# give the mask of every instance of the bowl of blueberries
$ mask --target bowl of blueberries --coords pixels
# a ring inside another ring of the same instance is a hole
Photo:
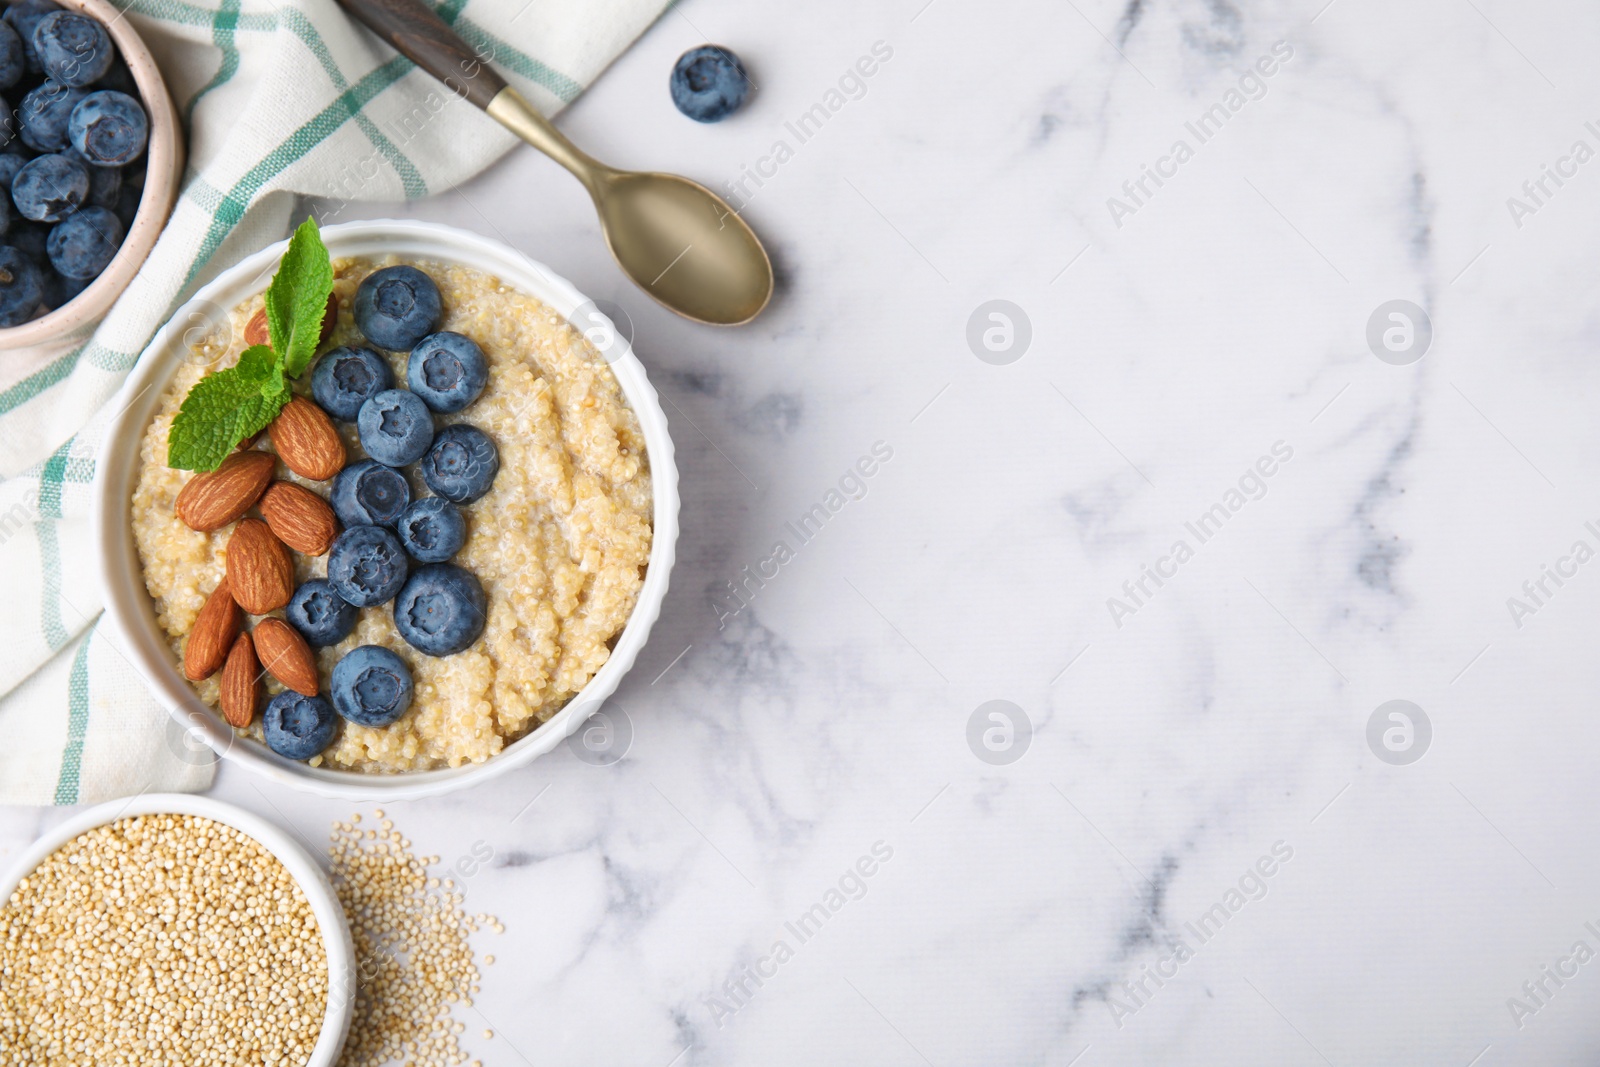
[[[179,121],[157,65],[126,16],[103,0],[14,0],[0,16],[0,216],[0,351],[49,347],[79,336],[102,317],[140,269],[172,210],[184,161]]]

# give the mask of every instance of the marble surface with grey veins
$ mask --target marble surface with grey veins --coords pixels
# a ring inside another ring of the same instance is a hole
[[[466,882],[469,904],[505,919],[466,1040],[484,1064],[1337,1064],[1535,1065],[1592,1062],[1600,1051],[1599,657],[1600,595],[1600,260],[1600,8],[1570,0],[997,1],[771,4],[684,0],[561,120],[599,158],[689,173],[729,193],[771,245],[782,290],[753,327],[716,332],[673,319],[619,278],[579,186],[533,151],[518,151],[475,183],[413,205],[324,206],[329,217],[413,215],[496,235],[557,269],[622,319],[664,400],[681,464],[685,516],[672,589],[648,647],[611,704],[620,759],[583,760],[565,746],[523,772],[449,798],[390,806],[403,831],[448,862],[484,841],[495,859]],[[665,86],[673,58],[708,39],[741,52],[759,89],[743,114],[706,128],[674,113]],[[225,765],[214,792],[320,838],[351,805],[297,795]],[[0,862],[61,813],[0,815]]]

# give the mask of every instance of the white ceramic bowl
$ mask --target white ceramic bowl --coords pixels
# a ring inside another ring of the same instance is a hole
[[[151,814],[184,814],[207,818],[229,826],[254,839],[282,863],[305,894],[321,931],[327,959],[329,990],[322,1028],[307,1067],[328,1067],[336,1062],[349,1030],[354,1006],[354,951],[347,920],[332,885],[317,862],[283,830],[243,809],[204,797],[184,794],[144,794],[127,799],[107,802],[88,809],[58,825],[32,844],[0,880],[0,902],[9,898],[22,880],[50,855],[78,835],[123,818]]]
[[[380,775],[311,766],[279,757],[263,745],[236,735],[214,710],[202,703],[184,677],[156,619],[131,531],[131,500],[138,476],[141,440],[166,387],[187,352],[182,333],[200,323],[212,323],[244,299],[265,289],[287,242],[281,242],[250,256],[201,289],[154,338],[111,407],[119,413],[107,431],[96,465],[94,498],[107,617],[119,647],[178,722],[201,736],[214,751],[274,780],[314,793],[351,799],[384,800],[440,794],[472,785],[524,765],[562,743],[610,696],[633,664],[659,614],[675,555],[679,502],[673,446],[659,401],[628,341],[574,286],[538,263],[491,239],[445,226],[415,221],[378,220],[329,226],[321,234],[333,257],[389,254],[457,263],[481,270],[545,302],[602,343],[603,351],[642,427],[652,476],[654,512],[651,558],[637,604],[606,663],[581,692],[552,719],[484,763],[455,768]]]

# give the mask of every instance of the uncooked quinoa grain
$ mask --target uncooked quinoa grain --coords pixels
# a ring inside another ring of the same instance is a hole
[[[325,947],[309,902],[286,868],[254,839],[224,824],[190,815],[148,815],[125,818],[81,834],[49,856],[20,883],[0,912],[0,1064],[168,1067],[250,1063],[292,1067],[306,1064],[322,1027],[328,988]]]
[[[493,917],[467,915],[461,907],[464,898],[449,879],[441,880],[428,872],[440,857],[417,857],[407,841],[385,818],[377,831],[358,830],[359,814],[347,822],[334,822],[329,850],[334,884],[350,924],[356,959],[356,994],[354,1016],[339,1067],[379,1067],[392,1061],[414,1067],[455,1067],[469,1062],[458,1041],[466,1026],[451,1016],[453,1006],[471,1007],[479,976],[469,935],[489,923],[504,931]]]

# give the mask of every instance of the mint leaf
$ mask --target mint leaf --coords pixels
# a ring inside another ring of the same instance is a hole
[[[270,341],[284,375],[297,378],[306,368],[314,356],[333,280],[330,258],[314,220],[309,218],[295,230],[266,294],[265,305]]]
[[[237,365],[201,379],[186,396],[169,432],[168,465],[173,468],[200,471],[214,470],[241,441],[267,427],[290,398],[272,350],[259,344],[243,352]]]
[[[272,350],[265,345],[254,345],[242,352],[233,370],[243,377],[259,382],[265,381],[275,366],[276,360]]]
[[[289,387],[284,377],[282,364],[269,347],[261,345],[249,347],[241,356],[236,370],[256,384],[262,398],[273,399],[282,395],[283,403],[287,403]]]
[[[244,350],[235,366],[206,377],[192,387],[173,422],[169,436],[168,466],[198,471],[214,470],[241,441],[263,430],[292,398],[286,377],[300,377],[314,357],[332,287],[331,261],[314,220],[308,218],[293,234],[266,293],[265,304],[270,346],[257,345]]]

